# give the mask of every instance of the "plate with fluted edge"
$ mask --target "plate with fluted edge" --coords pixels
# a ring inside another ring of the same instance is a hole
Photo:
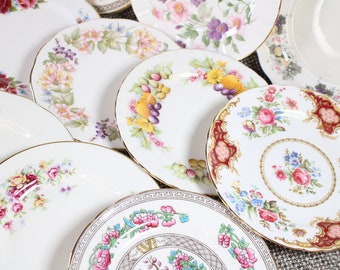
[[[209,173],[220,197],[229,208],[245,223],[252,227],[255,232],[269,240],[285,247],[312,252],[330,251],[339,249],[340,237],[339,230],[340,226],[339,189],[340,159],[339,145],[340,137],[340,109],[338,103],[326,95],[294,86],[270,85],[245,91],[228,102],[216,116],[210,128],[206,149],[206,155]]]
[[[204,152],[208,128],[219,108],[225,104],[230,98],[238,93],[257,86],[267,85],[264,79],[245,65],[229,57],[215,52],[190,49],[180,49],[161,53],[147,59],[132,69],[121,85],[116,98],[116,119],[120,136],[129,154],[145,169],[154,177],[167,185],[204,194],[216,195],[216,192],[207,174]]]
[[[11,92],[33,100],[29,77],[34,58],[42,44],[48,41],[51,36],[57,31],[69,26],[91,19],[99,18],[99,15],[93,7],[85,0],[76,0],[72,1],[66,0],[40,0],[36,1],[2,1],[0,9],[0,22],[2,33],[2,41],[0,45],[0,57],[1,61],[0,70],[0,91]]]
[[[177,189],[152,190],[126,197],[102,211],[84,230],[76,243],[70,258],[69,270],[84,269],[118,269],[122,270],[141,269],[175,269],[182,266],[191,269],[222,270],[231,269],[259,269],[276,270],[276,265],[265,242],[246,226],[240,224],[237,220],[222,203],[207,196]]]
[[[337,11],[340,7],[338,1],[301,1],[283,0],[279,15],[273,28],[271,33],[263,44],[258,48],[257,53],[262,68],[273,84],[294,85],[299,87],[311,89],[331,97],[338,102],[340,102],[340,64],[340,42],[334,33],[337,31],[338,19]]]
[[[178,49],[178,45],[172,41],[169,37],[158,30],[129,19],[112,19],[100,18],[69,27],[59,32],[43,46],[37,56],[32,70],[31,81],[34,96],[37,103],[49,110],[59,118],[69,130],[74,138],[80,141],[89,142],[120,150],[125,149],[118,135],[114,113],[114,105],[116,93],[120,84],[130,70],[138,63],[151,56],[167,50]]]
[[[78,236],[86,225],[94,219],[99,211],[123,197],[143,191],[159,188],[156,182],[127,156],[117,151],[106,147],[84,142],[54,142],[33,147],[23,151],[9,158],[1,163],[0,204],[0,214],[1,220],[0,235],[2,250],[0,254],[0,269],[21,269],[30,268],[38,270],[52,270],[67,269],[70,254]],[[13,254],[20,254],[20,259],[13,260]]]

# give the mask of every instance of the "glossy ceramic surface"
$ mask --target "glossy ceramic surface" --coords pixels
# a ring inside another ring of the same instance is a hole
[[[131,4],[130,0],[88,0],[94,7],[98,12],[99,14],[103,14],[119,12],[131,6]]]
[[[15,269],[58,270],[67,268],[69,256],[76,241],[85,226],[104,208],[125,196],[146,190],[158,188],[157,184],[130,159],[122,154],[113,150],[93,144],[77,142],[60,142],[38,146],[24,151],[1,163],[0,179],[0,235],[1,241],[0,269]],[[12,254],[20,254],[20,259],[15,259]]]
[[[74,138],[85,142],[89,142],[117,149],[125,148],[118,136],[114,114],[114,104],[117,91],[124,78],[134,66],[149,57],[169,49],[177,49],[178,47],[171,39],[159,31],[132,20],[120,19],[102,19],[104,18],[85,22],[65,29],[57,34],[42,48],[37,56],[32,72],[31,81],[34,94],[37,103],[49,110],[59,118],[70,131]]]
[[[340,196],[339,184],[340,164],[339,144],[340,140],[340,109],[336,102],[326,96],[311,90],[305,90],[292,86],[271,85],[250,90],[241,94],[230,101],[217,115],[209,131],[206,156],[207,156],[208,169],[221,198],[237,216],[261,235],[277,243],[291,248],[312,251],[322,251],[339,249],[340,208],[338,203]]]
[[[118,269],[122,270],[139,269],[204,269],[208,270],[245,269],[276,269],[275,263],[271,257],[269,250],[262,239],[251,232],[248,227],[240,226],[238,222],[222,204],[208,197],[184,191],[172,189],[163,189],[154,191],[150,191],[128,197],[109,207],[105,210],[84,230],[75,247],[71,259],[69,269]]]
[[[221,107],[225,105],[232,96],[253,87],[267,85],[261,77],[241,63],[226,56],[213,52],[189,49],[180,49],[163,53],[146,60],[131,71],[122,84],[116,99],[116,118],[120,135],[127,149],[137,162],[153,176],[171,186],[204,194],[217,194],[207,174],[204,152],[208,129],[215,115]]]

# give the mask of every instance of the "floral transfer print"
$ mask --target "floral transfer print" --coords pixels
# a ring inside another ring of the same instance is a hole
[[[215,91],[219,92],[228,99],[230,99],[236,95],[250,88],[254,88],[258,86],[256,82],[252,79],[248,82],[244,82],[242,74],[238,70],[232,69],[228,69],[227,63],[223,61],[214,62],[214,60],[210,58],[206,58],[202,61],[195,59],[188,64],[196,69],[192,71],[193,75],[188,80],[185,80],[190,82],[201,81],[203,86],[208,86],[212,87]]]
[[[172,74],[171,64],[163,65],[162,64],[154,67],[150,70],[146,71],[144,77],[140,78],[137,83],[136,81],[130,90],[137,96],[133,97],[128,105],[131,115],[126,118],[129,126],[131,126],[131,136],[139,139],[143,148],[150,150],[152,145],[163,149],[168,150],[164,143],[157,137],[161,134],[161,130],[156,126],[159,125],[162,106],[162,102],[171,91],[171,89],[166,86],[166,80],[168,80]]]
[[[122,51],[141,59],[151,56],[167,49],[167,44],[161,42],[146,29],[133,29],[117,24],[110,23],[109,25],[98,28],[83,30],[77,28],[69,35],[64,35],[64,41],[56,39],[56,46],[48,54],[48,58],[43,62],[44,69],[37,83],[43,88],[43,98],[45,102],[49,104],[49,108],[60,118],[65,125],[69,127],[82,129],[88,126],[89,116],[86,112],[86,108],[76,106],[76,98],[73,90],[73,77],[79,63],[78,55],[90,55],[93,51],[98,50],[103,54],[107,53],[111,50]],[[112,120],[102,119],[97,124],[97,132],[93,139],[108,137],[109,140],[117,138],[117,130]]]
[[[240,263],[242,269],[252,270],[255,269],[255,264],[257,261],[254,250],[249,247],[249,242],[248,244],[242,236],[241,240],[234,232],[234,230],[231,225],[220,224],[221,225],[217,239],[219,245],[223,247],[228,249],[230,255]]]
[[[177,32],[178,42],[182,47],[187,47],[186,42],[193,44],[195,48],[201,46],[217,48],[224,46],[230,46],[235,53],[239,53],[238,44],[246,41],[244,35],[246,31],[247,25],[251,24],[253,20],[251,10],[251,1],[235,0],[232,1],[220,0],[216,3],[214,2],[221,11],[223,18],[217,18],[213,12],[214,5],[205,0],[162,0],[157,2],[158,4],[153,3],[152,12],[153,16],[159,20],[172,23],[174,28]],[[164,5],[159,5],[160,1]]]
[[[30,90],[29,85],[27,85],[21,82],[22,81],[15,80],[15,78],[14,77],[10,77],[5,73],[1,71],[0,72],[0,91],[6,92],[22,96],[28,96]]]
[[[88,269],[107,269],[111,263],[111,259],[114,258],[114,254],[110,249],[117,248],[121,241],[121,239],[132,238],[137,234],[153,228],[162,227],[168,228],[176,225],[177,221],[176,217],[179,218],[180,223],[184,223],[189,221],[189,215],[175,211],[172,206],[168,205],[166,206],[161,206],[159,211],[142,209],[134,211],[129,217],[123,219],[123,224],[117,224],[111,227],[108,227],[106,231],[102,236],[102,241],[95,246],[92,254],[89,259],[89,265]]]
[[[59,189],[61,194],[68,194],[75,187],[71,185],[64,185],[63,179],[75,174],[75,168],[72,167],[71,161],[67,160],[60,163],[49,161],[42,161],[38,164],[32,165],[28,165],[9,178],[4,183],[0,184],[5,188],[5,194],[0,195],[0,225],[2,225],[2,229],[12,232],[14,232],[19,223],[23,223],[25,215],[34,210],[39,209],[45,209],[49,199],[43,192],[43,186],[52,185]]]
[[[322,187],[322,185],[319,181],[322,176],[320,168],[315,167],[314,162],[303,158],[302,154],[295,151],[290,151],[287,148],[284,157],[284,165],[272,165],[276,179],[283,181],[289,180],[288,181],[291,187],[289,191],[299,194],[315,194],[314,189]]]
[[[211,184],[211,181],[208,174],[205,160],[203,160],[189,159],[188,164],[189,162],[189,168],[184,165],[180,163],[174,163],[170,166],[166,168],[172,170],[175,175],[183,179],[189,180],[189,181],[197,183],[201,183],[209,185]]]
[[[285,130],[284,124],[289,124],[289,121],[287,117],[284,117],[283,112],[284,109],[294,110],[298,110],[297,102],[294,100],[288,97],[285,99],[282,98],[282,93],[286,88],[277,88],[274,86],[270,86],[262,92],[263,96],[257,98],[262,103],[258,106],[244,107],[237,113],[239,117],[243,120],[242,125],[245,131],[243,134],[250,139],[269,136],[278,132],[286,131]]]
[[[247,213],[250,219],[253,219],[253,215],[257,218],[259,223],[265,228],[271,230],[274,228],[281,231],[287,232],[289,228],[295,227],[295,225],[290,223],[285,214],[286,209],[282,209],[275,200],[269,200],[265,199],[260,191],[255,187],[249,190],[241,190],[239,181],[232,184],[233,191],[227,192],[225,195],[227,200],[232,204],[237,215],[242,215]]]
[[[12,12],[24,10],[29,9],[34,9],[39,7],[39,4],[48,2],[46,1],[48,0],[0,0],[0,14],[6,14]]]

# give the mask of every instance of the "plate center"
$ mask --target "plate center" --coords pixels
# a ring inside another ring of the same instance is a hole
[[[340,2],[329,0],[319,0],[303,1],[299,0],[294,2],[290,10],[291,18],[287,21],[290,23],[289,28],[289,37],[294,48],[297,53],[297,57],[301,59],[303,64],[309,72],[321,78],[331,84],[339,85],[340,81],[340,40],[337,35],[340,18],[337,13],[340,9]]]
[[[292,205],[303,207],[313,207],[322,204],[331,196],[334,191],[336,180],[334,167],[325,153],[315,145],[303,140],[292,138],[288,138],[276,141],[268,146],[263,153],[261,157],[261,175],[266,185],[272,193],[280,199]]]

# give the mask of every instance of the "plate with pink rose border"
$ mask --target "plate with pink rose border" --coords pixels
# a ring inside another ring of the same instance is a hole
[[[112,205],[99,214],[96,219],[87,226],[77,241],[70,260],[69,270],[86,269],[117,269],[121,270],[142,269],[195,269],[216,270],[239,269],[263,269],[272,270],[276,269],[276,265],[264,241],[250,230],[248,226],[242,226],[224,205],[220,202],[212,199],[207,196],[176,189],[161,189],[148,191],[127,197]]]
[[[100,18],[69,27],[56,34],[49,42],[44,45],[38,54],[32,70],[31,81],[34,97],[37,103],[49,110],[59,118],[69,130],[74,138],[80,141],[89,142],[116,149],[124,149],[124,146],[119,138],[114,117],[114,105],[116,93],[124,78],[133,67],[145,59],[166,50],[179,49],[178,45],[162,32],[138,22],[126,19],[112,19]]]
[[[256,50],[264,41],[273,27],[280,8],[281,0],[245,0],[151,0],[131,0],[132,7],[139,21],[166,32],[183,48],[210,50],[224,54],[238,60],[242,59]]]
[[[209,173],[221,198],[242,221],[248,224],[260,235],[276,243],[287,247],[311,252],[337,250],[340,246],[340,210],[339,206],[340,192],[339,184],[340,166],[340,109],[337,103],[326,95],[314,91],[293,86],[270,85],[264,87],[254,88],[235,97],[217,114],[209,131],[206,153]]]
[[[1,163],[0,182],[0,269],[17,269],[54,270],[67,269],[68,261],[74,245],[83,228],[96,217],[97,213],[123,197],[140,192],[158,188],[158,184],[128,157],[117,151],[93,144],[81,142],[56,142],[40,145],[27,149],[11,157]],[[13,254],[20,254],[19,259]]]
[[[55,32],[72,25],[91,19],[100,18],[97,12],[86,0],[24,0],[20,1],[16,0],[8,0],[4,1],[0,1],[0,18],[1,32],[0,55],[1,62],[0,67],[0,91],[10,92],[16,94],[32,99],[33,97],[29,81],[30,72],[33,65],[35,56],[38,52],[40,47],[52,37]]]

